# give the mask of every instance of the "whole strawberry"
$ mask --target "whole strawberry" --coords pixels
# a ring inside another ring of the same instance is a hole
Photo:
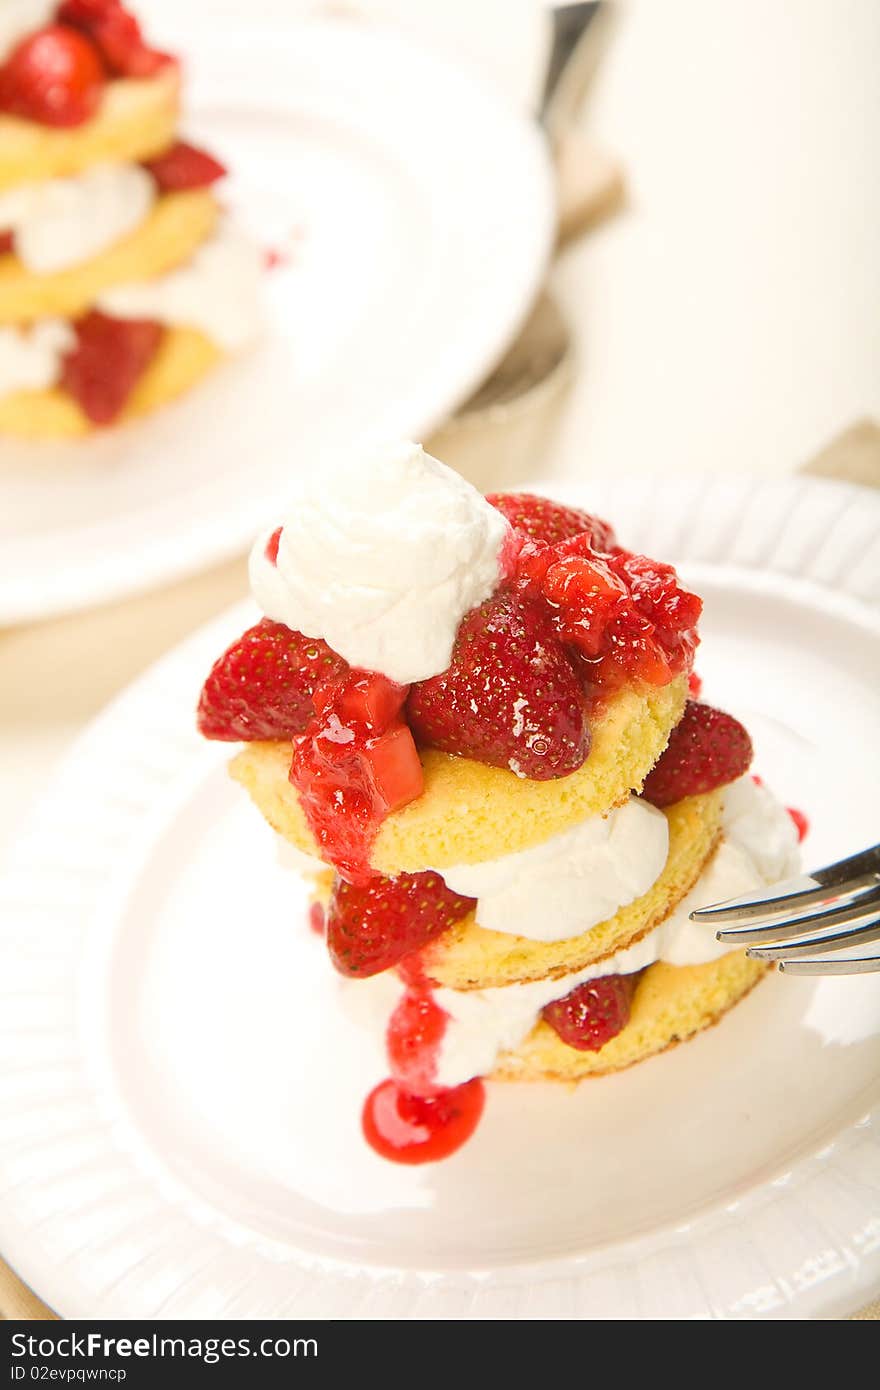
[[[646,779],[642,793],[643,797],[657,807],[666,807],[685,797],[705,793],[734,780],[747,772],[752,760],[753,748],[748,731],[732,716],[699,701],[688,700],[681,720],[672,732],[666,749]]]
[[[598,1051],[624,1028],[629,1020],[632,1000],[639,974],[605,976],[583,983],[562,999],[547,1005],[543,1011],[543,1018],[565,1044],[579,1051]]]
[[[494,493],[487,495],[487,500],[502,513],[516,529],[525,533],[532,539],[552,545],[585,533],[589,535],[592,546],[599,551],[609,551],[616,543],[613,530],[607,523],[581,509],[570,507],[545,497],[526,493]]]
[[[344,975],[365,978],[390,968],[406,956],[418,950],[474,908],[475,900],[453,893],[435,871],[426,871],[390,878],[375,876],[361,884],[353,885],[337,877],[326,915],[326,936],[329,953],[337,970]]]
[[[584,697],[573,668],[554,632],[546,605],[518,584],[508,584],[466,615],[459,627],[450,666],[445,672],[413,686],[407,704],[407,716],[416,740],[449,753],[510,769],[524,777],[542,781],[567,775],[582,766],[590,750],[590,731]]]
[[[345,674],[348,664],[320,639],[312,639],[265,618],[244,633],[215,663],[202,689],[197,715],[199,731],[209,739],[232,741],[291,738],[302,731],[315,714],[312,698],[316,688]]]
[[[90,119],[98,109],[107,76],[99,52],[88,37],[63,24],[52,24],[26,37],[15,47],[0,70],[0,111],[53,127],[74,127]]]

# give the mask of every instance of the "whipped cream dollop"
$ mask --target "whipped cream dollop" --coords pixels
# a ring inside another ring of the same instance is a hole
[[[438,1054],[437,1084],[450,1087],[492,1071],[500,1053],[516,1047],[528,1035],[546,1004],[562,998],[583,982],[608,975],[634,973],[659,961],[678,966],[705,963],[739,948],[717,942],[713,928],[689,922],[690,911],[779,881],[799,872],[798,834],[788,813],[769,792],[746,776],[726,789],[722,820],[724,839],[691,891],[661,925],[633,945],[567,976],[466,992],[442,987],[433,990],[434,999],[450,1015]]]
[[[668,822],[661,811],[632,795],[625,803],[604,816],[598,815],[533,847],[491,861],[442,869],[442,877],[453,891],[478,899],[475,915],[477,924],[485,929],[546,942],[578,936],[614,915],[619,909],[646,893],[664,869],[668,853]]]
[[[448,668],[458,625],[465,614],[492,594],[502,576],[502,552],[511,530],[506,519],[465,480],[414,443],[397,443],[371,457],[357,458],[330,472],[318,466],[300,485],[284,524],[275,565],[265,556],[268,533],[259,539],[251,555],[250,576],[254,598],[267,616],[313,638],[322,638],[353,666],[379,672],[402,685],[429,678]]]
[[[68,322],[55,319],[44,319],[29,327],[0,327],[0,397],[19,391],[47,389],[55,385],[60,375],[62,359],[76,344],[76,334]]]
[[[151,175],[139,165],[102,163],[75,177],[53,179],[19,186],[0,194],[0,229],[15,233],[15,252],[27,269],[35,274],[50,274],[87,261],[131,232],[144,221],[156,197],[156,185]]]
[[[224,350],[232,352],[242,349],[258,336],[262,323],[261,303],[262,259],[259,248],[229,217],[222,219],[216,230],[184,265],[152,279],[112,287],[98,296],[97,307],[109,315],[124,318],[151,319],[169,326],[188,327],[199,330]]]
[[[4,61],[21,40],[51,22],[58,8],[58,0],[0,0],[0,62]]]

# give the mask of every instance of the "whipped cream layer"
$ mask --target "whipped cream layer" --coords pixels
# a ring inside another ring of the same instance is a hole
[[[52,179],[37,183],[24,184],[0,194],[0,230],[14,232],[16,255],[28,270],[39,275],[55,273],[87,261],[126,236],[144,221],[156,198],[156,183],[150,174],[138,165],[101,163],[75,177]]]
[[[199,330],[224,350],[232,352],[242,349],[258,337],[262,324],[261,302],[262,260],[259,248],[226,216],[214,233],[185,264],[159,277],[109,288],[98,297],[96,307],[108,315],[123,318],[155,320],[167,326],[187,327]]]
[[[668,855],[668,822],[661,811],[632,795],[625,804],[604,816],[598,815],[538,845],[491,861],[442,869],[442,878],[456,892],[478,899],[475,915],[478,925],[488,930],[551,943],[579,935],[613,916],[619,909],[646,893],[662,872]]]
[[[0,0],[0,62],[4,62],[21,40],[52,22],[58,7],[58,0]]]
[[[562,998],[586,981],[608,975],[635,973],[659,961],[676,966],[703,964],[738,948],[717,942],[713,929],[688,921],[689,911],[777,882],[799,872],[798,835],[789,814],[769,792],[746,776],[726,789],[722,821],[724,839],[692,890],[659,927],[631,946],[568,976],[475,991],[459,991],[439,986],[432,993],[449,1018],[438,1056],[437,1084],[450,1087],[493,1071],[499,1053],[517,1047],[532,1029],[545,1005]]]
[[[46,319],[28,327],[0,327],[0,397],[20,391],[41,390],[52,387],[59,379],[63,356],[75,346],[76,336],[70,324],[59,319]]]
[[[511,531],[507,522],[466,480],[408,441],[390,447],[372,457],[355,459],[331,472],[317,464],[300,486],[284,522],[275,565],[265,555],[268,533],[257,541],[251,556],[250,575],[253,594],[266,616],[310,637],[323,639],[353,666],[381,673],[402,685],[429,678],[448,668],[458,625],[468,611],[490,596],[502,578],[502,553]]]

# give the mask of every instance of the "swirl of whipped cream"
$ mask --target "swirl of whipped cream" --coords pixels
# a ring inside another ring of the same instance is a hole
[[[322,638],[353,666],[376,671],[401,684],[433,677],[448,667],[458,626],[465,613],[491,595],[502,577],[502,553],[511,530],[505,518],[459,475],[423,451],[421,447],[408,441],[331,471],[317,465],[298,487],[282,531],[275,565],[266,556],[267,535],[259,539],[251,555],[250,574],[253,595],[267,616],[313,638]]]

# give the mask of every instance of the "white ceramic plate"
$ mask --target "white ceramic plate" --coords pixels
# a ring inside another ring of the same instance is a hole
[[[424,436],[479,384],[513,337],[543,278],[554,229],[553,183],[547,154],[536,128],[456,66],[395,34],[330,20],[286,25],[261,47],[259,64],[241,58],[255,47],[253,32],[204,26],[185,130],[222,154],[234,172],[228,197],[267,248],[293,243],[293,260],[266,277],[267,335],[250,355],[227,363],[192,394],[154,417],[83,443],[44,446],[0,441],[0,624],[33,619],[120,597],[181,576],[243,550],[264,518],[282,511],[290,481],[329,451],[376,437]]]
[[[225,750],[195,737],[191,712],[208,665],[251,615],[239,608],[173,651],[105,712],[63,765],[51,794],[20,840],[0,894],[0,1250],[41,1295],[66,1316],[369,1317],[798,1317],[849,1313],[880,1287],[880,976],[818,981],[770,978],[714,1030],[630,1071],[568,1091],[544,1084],[493,1086],[478,1135],[447,1163],[408,1170],[379,1160],[359,1138],[359,1104],[385,1068],[378,1037],[338,1009],[338,982],[303,919],[304,893],[291,869],[280,868],[272,834],[224,772]],[[876,837],[880,610],[861,600],[880,578],[880,498],[849,487],[805,481],[770,484],[705,482],[654,489],[583,487],[580,498],[613,516],[624,539],[680,560],[707,600],[700,665],[707,695],[742,715],[756,737],[756,767],[787,803],[804,808],[812,824],[805,854],[815,864]]]

